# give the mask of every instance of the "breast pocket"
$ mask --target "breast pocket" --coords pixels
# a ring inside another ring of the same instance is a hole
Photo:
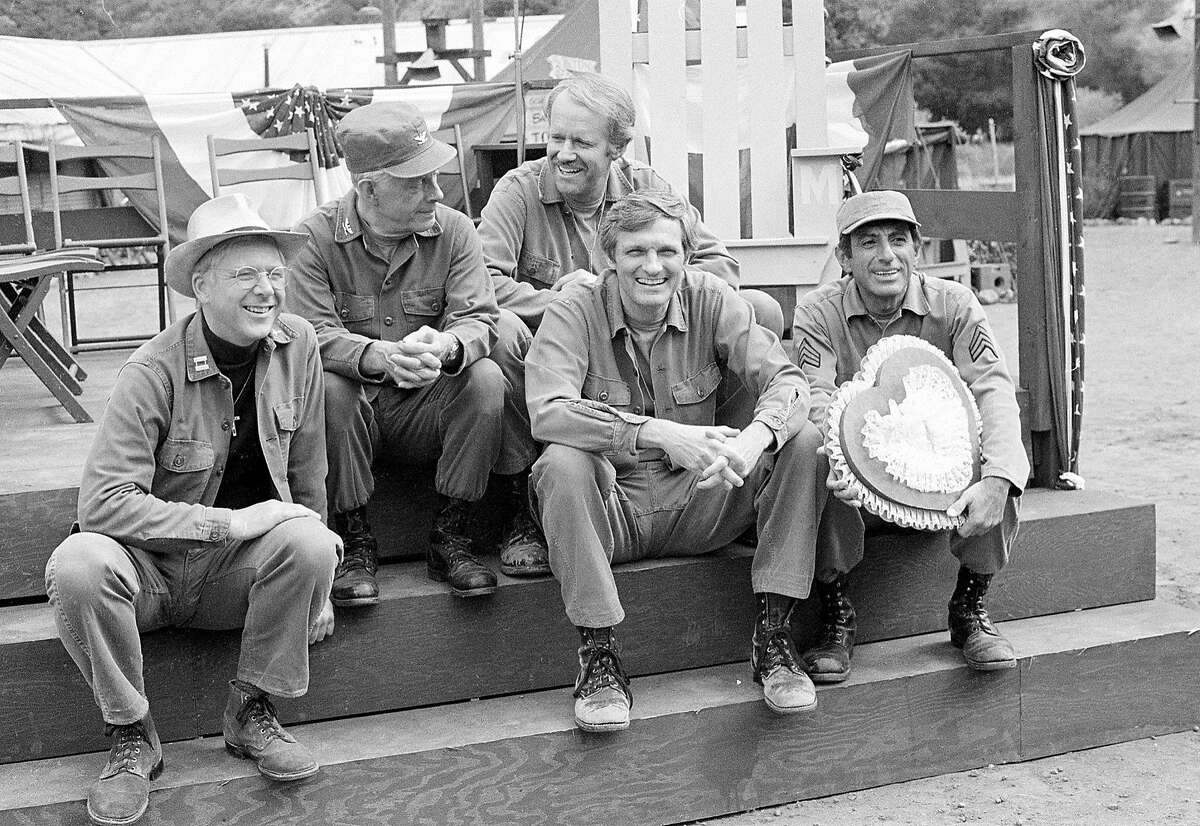
[[[621,380],[603,377],[589,372],[585,378],[582,390],[583,398],[603,403],[615,408],[626,408],[631,404],[632,396],[628,384]]]
[[[433,326],[435,319],[443,314],[445,307],[444,290],[440,287],[403,291],[400,295],[402,308],[409,321],[419,325],[423,324]]]
[[[671,392],[676,404],[681,405],[687,405],[698,404],[708,399],[716,390],[721,382],[721,370],[717,363],[713,362],[695,374],[671,386]]]
[[[290,444],[295,431],[300,427],[304,398],[302,396],[273,406],[274,417],[278,435],[279,448],[282,456],[284,466],[286,466],[289,454]]]
[[[561,274],[561,265],[556,261],[531,251],[523,250],[518,261],[518,281],[531,283],[535,286],[544,289],[552,287],[558,280]]]
[[[376,300],[374,296],[366,296],[342,292],[338,292],[334,294],[335,306],[335,311],[342,324],[350,331],[370,335],[374,334],[374,321],[377,311]]]
[[[199,501],[215,462],[215,452],[211,443],[206,441],[169,438],[163,442],[156,455],[156,465],[153,489],[159,498],[169,501]]]

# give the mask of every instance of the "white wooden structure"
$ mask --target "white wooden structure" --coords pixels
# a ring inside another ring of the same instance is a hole
[[[783,26],[782,0],[746,0],[744,10],[733,0],[702,0],[700,29],[685,29],[682,0],[643,0],[644,20],[637,21],[635,3],[605,0],[600,18],[600,70],[642,100],[647,122],[639,124],[649,138],[650,158],[656,170],[683,192],[687,190],[689,138],[703,155],[703,217],[706,225],[725,241],[742,263],[743,286],[796,286],[798,294],[819,283],[836,239],[833,217],[842,198],[840,154],[860,151],[862,147],[830,146],[827,134],[823,8],[820,0],[792,0],[793,25]],[[749,147],[751,232],[743,238],[739,149]],[[688,123],[688,70],[698,65],[700,101],[701,123]],[[797,148],[787,151],[785,131],[795,120]],[[743,147],[738,126],[744,112],[748,121]],[[784,90],[794,89],[791,101]],[[789,196],[793,220],[789,223]]]

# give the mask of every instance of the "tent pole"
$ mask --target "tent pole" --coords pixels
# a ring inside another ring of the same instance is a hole
[[[522,28],[520,20],[520,0],[514,0],[513,7],[513,15],[515,42],[516,48],[513,55],[514,69],[514,82],[516,101],[517,165],[524,163],[526,150],[525,129],[526,116],[523,90],[522,51]]]
[[[1200,246],[1200,37],[1198,33],[1197,17],[1200,13],[1200,0],[1195,0],[1193,10],[1193,91],[1192,96],[1193,118],[1192,143],[1192,200],[1191,204],[1192,226],[1192,243]]]

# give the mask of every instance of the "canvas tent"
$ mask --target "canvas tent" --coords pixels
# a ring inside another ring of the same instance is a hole
[[[1128,175],[1149,175],[1154,177],[1160,189],[1165,188],[1171,179],[1191,178],[1193,113],[1190,101],[1194,97],[1192,67],[1187,64],[1178,67],[1142,95],[1101,121],[1080,129],[1084,182],[1087,189],[1088,217],[1111,217],[1116,207],[1118,177]]]

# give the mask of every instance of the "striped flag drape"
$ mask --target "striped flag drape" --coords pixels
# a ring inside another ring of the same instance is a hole
[[[1038,72],[1038,100],[1043,112],[1040,124],[1045,160],[1042,183],[1045,225],[1052,230],[1045,234],[1046,278],[1046,326],[1050,341],[1050,388],[1053,411],[1054,437],[1062,470],[1056,483],[1061,488],[1081,488],[1083,481],[1079,474],[1079,452],[1084,390],[1084,247],[1082,233],[1083,198],[1079,132],[1075,114],[1075,75],[1083,68],[1085,57],[1081,42],[1067,31],[1053,30],[1044,33],[1034,45],[1034,62]]]

